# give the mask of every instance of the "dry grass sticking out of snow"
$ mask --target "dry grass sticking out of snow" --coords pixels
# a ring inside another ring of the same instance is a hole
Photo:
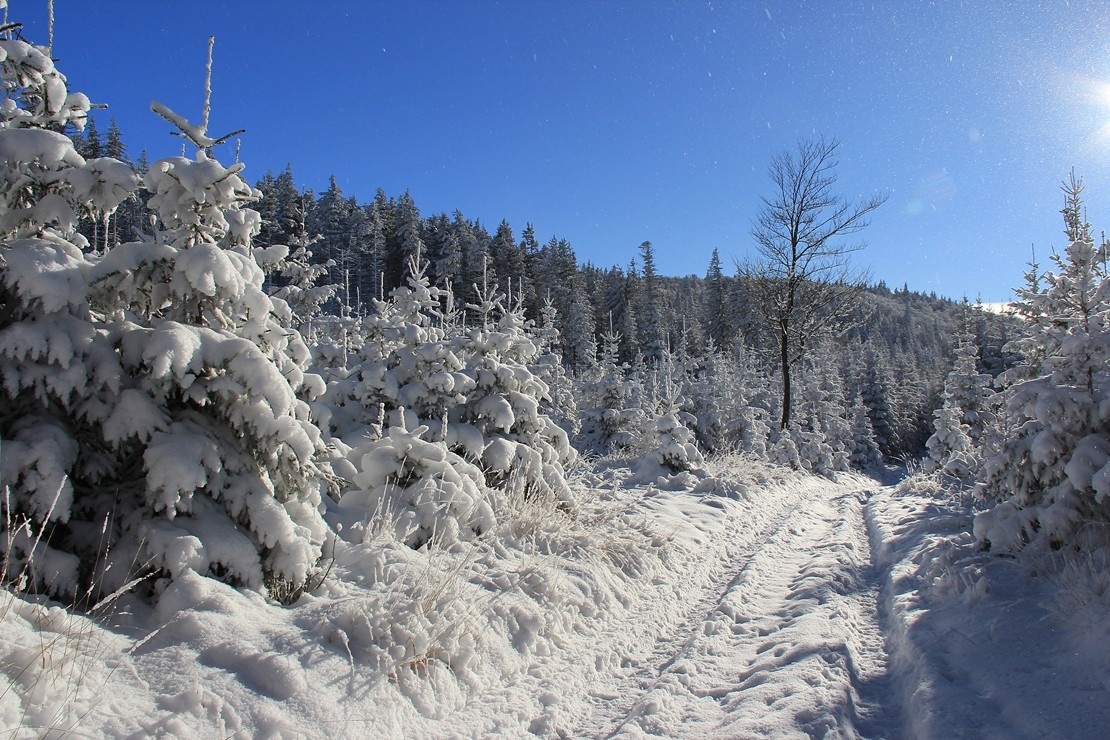
[[[0,581],[8,585],[0,590],[0,704],[0,730],[14,736],[59,737],[81,732],[93,713],[112,703],[105,700],[105,690],[112,680],[130,641],[103,628],[121,615],[118,599],[139,581],[133,581],[112,594],[81,593],[64,606],[34,592],[43,580],[35,568],[50,565],[50,558],[27,557],[27,552],[47,553],[41,532],[28,521],[18,522],[6,521],[3,532],[5,548],[0,559]]]
[[[1105,662],[1110,663],[1110,595],[1110,548],[1105,545],[1089,551],[1069,553],[1057,558],[1058,564],[1048,575],[1048,580],[1057,595],[1048,605],[1048,609],[1055,619],[1068,628],[1071,641],[1078,652],[1098,657]]]
[[[0,726],[7,732],[19,728],[33,735],[61,735],[79,730],[88,713],[87,708],[95,706],[110,674],[105,674],[99,667],[116,660],[122,645],[103,632],[95,622],[57,605],[37,602],[8,591],[0,595],[0,627],[4,635],[3,656],[0,660]]]

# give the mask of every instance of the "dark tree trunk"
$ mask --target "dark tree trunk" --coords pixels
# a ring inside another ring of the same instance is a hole
[[[780,429],[788,429],[791,413],[791,396],[792,392],[789,351],[789,341],[788,323],[784,321],[780,323],[780,357],[782,380],[782,408]]]

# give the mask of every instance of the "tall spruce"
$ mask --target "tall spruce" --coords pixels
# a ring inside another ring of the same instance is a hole
[[[660,361],[667,347],[666,330],[663,324],[661,287],[654,260],[654,248],[650,241],[645,241],[639,246],[642,268],[637,310],[639,335],[642,352],[646,361],[650,364]]]
[[[705,295],[703,305],[703,320],[706,336],[713,341],[716,346],[727,348],[733,338],[730,319],[727,283],[722,271],[718,249],[713,248],[705,279]]]

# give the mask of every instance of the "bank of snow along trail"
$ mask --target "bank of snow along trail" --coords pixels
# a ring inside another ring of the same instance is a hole
[[[592,688],[591,708],[574,735],[605,737],[669,736],[696,737],[896,737],[902,725],[884,643],[878,579],[872,560],[864,508],[876,482],[860,477],[844,477],[839,483],[816,478],[782,480],[752,489],[738,502],[740,510],[720,511],[730,522],[719,534],[716,557],[700,572],[687,572],[688,600],[680,615],[657,636],[651,653],[627,661],[611,678]]]

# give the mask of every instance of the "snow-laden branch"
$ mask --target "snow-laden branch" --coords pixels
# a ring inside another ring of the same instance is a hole
[[[236,130],[217,139],[214,139],[207,135],[207,125],[194,125],[184,117],[176,113],[167,106],[157,101],[153,101],[150,109],[179,130],[173,134],[182,136],[187,139],[200,149],[209,149],[225,142],[233,137],[244,133],[245,129]]]

